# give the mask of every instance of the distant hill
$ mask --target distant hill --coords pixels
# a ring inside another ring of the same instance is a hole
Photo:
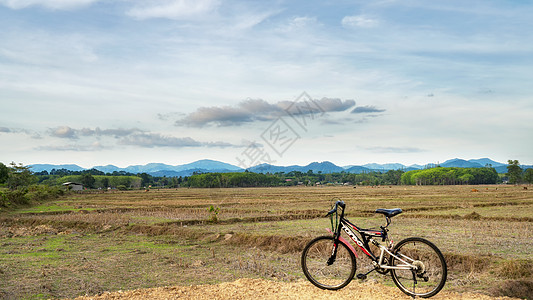
[[[466,160],[455,158],[456,159],[452,159],[445,161],[446,162],[440,164],[441,167],[452,167],[471,168],[480,168],[485,166],[475,162],[471,162]]]
[[[277,166],[269,164],[264,163],[256,166],[251,167],[247,169],[251,172],[260,173],[273,173],[271,174],[283,172],[287,173],[294,170],[298,170],[302,167],[296,165],[288,166]]]
[[[192,163],[181,165],[176,167],[176,171],[181,171],[194,169],[215,170],[220,170],[239,171],[243,171],[243,169],[239,167],[226,163],[218,161],[206,159],[202,160],[199,160]]]
[[[165,176],[169,177],[184,176],[189,176],[196,172],[202,173],[211,172],[243,172],[244,169],[231,164],[209,159],[203,159],[191,163],[175,166],[162,163],[151,163],[144,165],[134,165],[122,168],[113,165],[99,166],[92,167],[106,173],[120,172],[123,171],[136,174],[139,173],[145,173],[155,176]],[[298,171],[306,174],[310,169],[314,173],[338,173],[342,172],[353,173],[360,173],[376,171],[381,172],[400,169],[406,171],[421,169],[434,166],[436,164],[427,164],[426,166],[416,165],[406,166],[399,163],[392,163],[382,164],[372,163],[361,165],[352,165],[341,167],[329,161],[322,162],[313,162],[304,166],[295,165],[287,166],[278,166],[267,164],[262,164],[248,168],[249,171],[257,173],[272,173]],[[494,161],[488,158],[473,159],[467,160],[455,158],[441,163],[440,166],[445,167],[480,168],[489,165],[495,168],[498,173],[507,173],[507,164]],[[35,164],[30,166],[32,171],[37,172],[46,171],[50,172],[53,169],[65,169],[73,171],[82,171],[86,169],[74,164],[63,164],[59,165],[47,164]],[[522,169],[533,168],[533,166],[522,165]]]
[[[373,163],[369,163],[371,164],[367,164],[361,165],[364,167],[368,169],[377,170],[393,170],[404,169],[407,167],[402,164],[396,163],[379,164]]]
[[[53,169],[59,170],[60,169],[64,169],[74,171],[82,171],[86,169],[74,164],[63,164],[59,165],[47,164],[33,164],[35,165],[30,165],[32,171],[35,172],[39,172],[46,171],[50,172]]]
[[[245,171],[241,168],[224,162],[204,159],[187,164],[174,166],[162,163],[151,163],[144,165],[134,165],[122,168],[113,165],[99,166],[92,167],[93,168],[106,173],[120,172],[122,171],[135,174],[140,173],[146,173],[155,176],[165,176],[169,177],[180,176],[189,176],[196,172],[236,172]],[[51,164],[35,164],[30,166],[32,171],[37,172],[45,171],[49,172],[54,169],[65,169],[73,171],[82,171],[86,169],[74,164],[53,165]]]
[[[112,173],[116,171],[119,172],[124,169],[122,169],[116,166],[112,165],[108,165],[104,166],[96,166],[92,168],[101,171],[105,173]]]
[[[321,172],[322,173],[336,173],[340,172],[345,171],[344,168],[338,166],[328,161],[323,161],[325,162],[317,163],[319,162],[314,162],[305,166],[301,168],[300,169],[301,172],[307,172],[308,170],[312,170],[314,174],[315,173]]]
[[[507,164],[497,162],[492,160],[488,158],[482,158],[480,159],[473,159],[467,160],[470,162],[477,163],[483,166],[491,165],[493,167],[499,167],[503,166],[507,167]]]
[[[249,168],[248,170],[252,172],[261,173],[274,173],[283,172],[287,173],[293,171],[298,171],[304,173],[308,172],[310,169],[314,174],[319,172],[324,173],[339,173],[346,170],[345,169],[327,161],[323,162],[314,162],[304,166],[292,165],[294,166],[276,166],[268,164],[263,164]]]
[[[348,169],[345,170],[347,171],[345,172],[358,174],[370,172],[373,170],[360,166],[353,166]]]

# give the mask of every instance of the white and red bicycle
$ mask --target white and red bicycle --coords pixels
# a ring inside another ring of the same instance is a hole
[[[402,209],[378,209],[374,212],[385,215],[387,226],[380,226],[380,230],[363,229],[355,225],[343,216],[346,205],[343,201],[337,201],[332,209],[326,216],[331,217],[332,229],[330,235],[318,237],[309,242],[302,252],[301,263],[303,271],[308,280],[319,288],[331,290],[338,290],[348,285],[355,275],[357,254],[354,247],[340,234],[343,230],[350,238],[372,262],[373,268],[369,272],[356,275],[360,279],[365,279],[369,273],[375,271],[381,274],[391,273],[392,280],[401,291],[410,296],[426,298],[434,296],[443,288],[447,277],[447,267],[446,262],[440,250],[432,243],[425,239],[417,237],[406,238],[395,245],[389,238],[387,228],[391,223],[391,218],[401,213]],[[379,250],[379,255],[374,254],[369,244],[375,245]],[[386,246],[379,243],[377,239],[385,242]]]

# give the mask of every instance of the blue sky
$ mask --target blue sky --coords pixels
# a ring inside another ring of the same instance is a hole
[[[398,162],[408,165],[442,161],[457,157],[466,159],[488,157],[501,162],[516,158],[523,164],[533,164],[533,31],[533,1],[234,1],[209,0],[0,0],[0,162],[41,163],[74,163],[86,167],[111,164],[122,166],[159,162],[176,165],[207,158],[244,166],[267,162],[279,165],[306,164],[315,161],[330,161],[339,165]]]

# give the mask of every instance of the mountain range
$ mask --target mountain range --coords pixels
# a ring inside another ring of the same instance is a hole
[[[343,171],[349,173],[361,173],[375,171],[385,172],[391,170],[402,170],[407,171],[437,166],[446,167],[478,168],[488,166],[494,167],[498,173],[507,173],[507,164],[494,161],[488,158],[474,159],[467,160],[456,158],[451,159],[439,164],[413,165],[408,166],[398,163],[379,164],[375,163],[370,163],[362,165],[358,165],[338,166],[328,161],[320,162],[314,162],[304,166],[295,165],[287,166],[278,166],[267,164],[261,164],[247,169],[251,172],[260,173],[270,173],[298,171],[305,173],[311,170],[315,173],[337,173]],[[122,171],[135,174],[140,173],[145,173],[155,176],[165,176],[169,177],[182,176],[189,176],[196,172],[242,172],[246,170],[234,165],[214,160],[203,159],[190,163],[176,166],[160,163],[151,163],[144,165],[134,165],[122,168],[113,165],[99,166],[95,166],[90,169],[95,169],[106,173],[121,172]],[[82,171],[86,169],[74,164],[63,164],[59,165],[47,164],[35,164],[30,166],[33,172],[38,172],[65,169],[73,171]],[[524,169],[533,167],[522,165]]]

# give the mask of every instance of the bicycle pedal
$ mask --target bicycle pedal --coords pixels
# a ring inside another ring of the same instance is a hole
[[[363,280],[364,280],[368,277],[367,276],[366,274],[358,274],[356,275],[358,279]]]

